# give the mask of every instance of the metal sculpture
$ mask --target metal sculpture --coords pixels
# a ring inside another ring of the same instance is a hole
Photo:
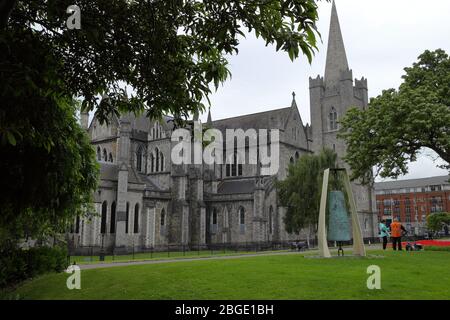
[[[353,242],[353,255],[362,256],[366,256],[361,230],[357,213],[356,206],[348,175],[346,169],[326,169],[324,173],[320,206],[318,232],[318,243],[319,253],[321,257],[329,258],[331,255],[328,245],[328,240],[339,242],[340,246],[337,254],[343,253],[342,248],[342,242],[351,240],[350,231],[350,224],[346,207],[344,193],[341,191],[331,191],[329,197],[327,197],[330,172],[331,171],[337,175],[338,172],[342,172],[344,188],[348,196],[349,208],[351,219]],[[328,236],[327,238],[326,217],[327,201],[330,211],[330,215],[328,223]]]

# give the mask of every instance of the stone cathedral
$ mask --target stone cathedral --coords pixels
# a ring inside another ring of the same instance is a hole
[[[88,127],[88,114],[81,114],[81,123],[88,131],[101,168],[99,187],[94,196],[97,214],[90,218],[77,219],[74,227],[68,235],[73,248],[80,252],[92,246],[116,252],[126,252],[133,248],[163,248],[169,244],[206,246],[210,244],[227,243],[263,242],[304,239],[307,235],[289,234],[285,231],[283,220],[286,210],[278,202],[275,181],[286,177],[288,165],[306,154],[318,152],[325,147],[335,150],[341,160],[346,151],[345,144],[336,137],[339,126],[339,119],[351,105],[366,109],[368,102],[367,79],[354,80],[348,64],[336,8],[333,2],[324,77],[310,78],[310,103],[311,123],[304,126],[294,96],[290,107],[213,121],[209,111],[207,125],[223,132],[227,129],[280,129],[279,171],[276,175],[262,176],[257,164],[172,165],[171,158],[173,119],[167,116],[159,121],[151,121],[144,116],[136,117],[130,114],[112,119],[109,126],[102,125],[94,118]],[[377,235],[377,221],[372,188],[353,183],[353,187],[363,236],[372,237]],[[340,160],[340,165],[347,165]]]

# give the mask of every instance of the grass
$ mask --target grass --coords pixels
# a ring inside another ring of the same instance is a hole
[[[450,254],[446,252],[425,251],[415,252],[371,251],[368,258],[344,258],[322,259],[308,258],[303,254],[250,257],[246,258],[190,261],[85,270],[81,272],[81,290],[67,290],[66,285],[67,274],[49,274],[27,282],[13,292],[12,297],[23,299],[252,299],[450,299]],[[366,268],[370,265],[378,265],[381,269],[381,290],[368,290],[366,284],[368,276]]]
[[[450,246],[425,246],[425,250],[428,251],[443,251],[450,252]]]

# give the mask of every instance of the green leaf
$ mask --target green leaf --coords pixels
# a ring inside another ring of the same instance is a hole
[[[13,134],[9,131],[6,131],[6,135],[9,143],[14,146],[16,146],[16,139]]]

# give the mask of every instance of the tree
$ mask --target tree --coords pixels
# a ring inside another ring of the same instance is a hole
[[[96,187],[98,168],[87,137],[76,121],[73,97],[82,97],[82,110],[96,110],[97,119],[106,123],[111,116],[123,112],[146,112],[148,117],[159,118],[165,113],[176,115],[177,120],[204,109],[202,101],[211,92],[210,84],[216,87],[229,76],[225,54],[238,53],[239,37],[244,35],[244,30],[253,31],[268,44],[276,44],[276,49],[287,51],[291,59],[298,57],[301,51],[311,61],[316,45],[317,6],[315,0],[244,0],[240,1],[218,0],[169,0],[145,1],[123,0],[80,0],[76,2],[81,10],[81,29],[69,30],[66,24],[69,15],[65,10],[74,3],[69,0],[32,1],[0,0],[0,97],[1,101],[0,118],[0,168],[2,172],[0,201],[1,205],[1,239],[17,239],[24,236],[41,236],[63,230],[71,219],[82,211]],[[133,90],[132,94],[126,91],[130,86]]]
[[[79,107],[71,97],[65,92],[57,72],[62,62],[52,55],[53,48],[28,31],[24,31],[21,38],[11,34],[2,34],[0,44],[0,79],[2,96],[0,112],[0,170],[2,174],[0,182],[0,248],[3,255],[14,249],[20,239],[30,237],[36,239],[64,232],[69,224],[73,222],[76,216],[84,214],[96,189],[98,174],[98,165],[86,131],[81,128],[76,117],[76,112]]]
[[[405,69],[406,74],[402,77],[403,81],[398,90],[390,89],[383,91],[381,95],[371,99],[368,110],[350,109],[341,120],[341,130],[340,137],[347,142],[347,155],[345,159],[352,169],[352,179],[359,178],[368,183],[372,178],[372,167],[376,169],[375,176],[395,178],[408,172],[407,165],[409,161],[416,161],[420,149],[425,147],[434,151],[448,164],[443,167],[450,169],[450,99],[450,57],[441,49],[434,51],[425,51],[411,67]]]
[[[427,226],[429,230],[434,231],[441,231],[444,226],[450,226],[450,213],[446,213],[442,212],[443,213],[434,213],[428,216],[427,219]]]
[[[80,0],[76,2],[81,10],[81,30],[69,30],[66,25],[68,6],[73,4],[72,0],[34,1],[0,0],[1,15],[0,26],[2,30],[19,37],[25,32],[51,46],[51,54],[62,63],[55,72],[60,73],[62,84],[71,95],[84,97],[83,108],[90,111],[96,108],[97,118],[101,121],[107,121],[110,115],[121,111],[146,112],[151,118],[160,118],[163,113],[176,115],[180,119],[205,109],[202,100],[211,93],[210,83],[217,87],[230,75],[224,55],[238,52],[239,37],[244,35],[244,31],[253,32],[268,44],[276,44],[276,49],[287,51],[291,59],[297,58],[302,51],[311,63],[316,45],[316,38],[319,34],[316,27],[318,18],[316,0],[168,0],[144,1],[122,0]],[[134,91],[131,95],[124,89],[131,86]],[[107,95],[109,99],[102,100],[98,97]]]
[[[282,206],[287,208],[285,220],[286,231],[290,233],[297,233],[306,228],[311,228],[315,234],[317,230],[323,175],[324,170],[328,168],[336,168],[337,154],[330,149],[325,149],[318,155],[309,154],[302,156],[296,163],[289,165],[287,179],[277,182],[280,202]],[[333,180],[333,176],[330,176],[330,185],[335,185],[336,181]]]

